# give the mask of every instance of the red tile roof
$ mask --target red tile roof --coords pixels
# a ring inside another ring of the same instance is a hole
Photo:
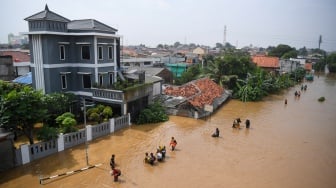
[[[13,62],[17,63],[24,62],[30,62],[30,55],[27,54],[29,53],[18,51],[0,51],[0,55],[3,56],[12,56],[13,60]]]
[[[279,59],[278,57],[264,56],[253,56],[252,58],[252,62],[256,64],[258,65],[256,66],[267,68],[278,68],[279,66]]]
[[[206,79],[200,79],[193,82],[191,82],[179,87],[174,87],[170,86],[165,88],[164,93],[167,95],[177,96],[175,97],[181,96],[187,98],[188,102],[195,107],[203,108],[205,104],[212,104],[215,98],[220,97],[223,93],[224,91],[225,90],[213,81],[208,78],[204,78]]]

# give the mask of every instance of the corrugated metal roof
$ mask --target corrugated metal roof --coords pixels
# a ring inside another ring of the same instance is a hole
[[[17,78],[12,81],[16,83],[27,84],[32,84],[32,73],[30,72]]]

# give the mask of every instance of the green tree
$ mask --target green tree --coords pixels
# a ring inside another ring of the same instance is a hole
[[[331,53],[331,54],[327,56],[327,61],[329,72],[336,72],[336,53]]]
[[[174,44],[174,48],[176,48],[182,44],[179,42],[175,42]]]
[[[234,46],[228,42],[226,42],[224,46],[223,45],[224,49],[235,49],[235,46]]]
[[[270,51],[268,53],[269,56],[273,56],[281,58],[282,56],[288,52],[293,51],[291,50],[295,50],[296,52],[295,48],[293,48],[287,45],[281,44],[278,45],[278,46],[274,48],[270,48]]]
[[[215,44],[216,48],[223,49],[223,44],[221,43],[217,43]]]
[[[254,66],[250,61],[250,57],[245,53],[240,51],[229,51],[231,52],[227,52],[221,56],[217,57],[216,57],[212,60],[205,60],[207,61],[207,65],[208,66],[204,67],[202,75],[214,80],[217,83],[222,86],[225,86],[231,89],[236,86],[235,81],[239,78],[245,78],[248,72],[252,72],[255,68],[255,64]]]
[[[47,141],[55,139],[59,138],[58,137],[58,129],[54,127],[50,127],[46,125],[44,125],[37,133],[37,139],[41,141]]]
[[[282,55],[281,58],[284,59],[297,58],[298,53],[297,52],[296,50],[292,50],[290,51],[289,51]]]
[[[290,74],[276,75],[271,72],[267,72],[260,68],[258,68],[253,72],[248,74],[247,78],[244,80],[240,80],[237,82],[238,90],[235,94],[236,97],[243,101],[257,101],[270,94],[279,92],[282,89],[287,88],[293,86],[296,81],[294,81],[295,78],[291,79]],[[303,78],[304,74],[303,75],[300,68],[296,73],[298,78]]]
[[[0,101],[0,126],[10,130],[18,131],[22,131],[29,140],[30,144],[34,144],[33,136],[34,124],[41,122],[45,118],[47,114],[47,110],[45,105],[44,98],[42,92],[33,90],[30,86],[14,86],[15,89],[10,91],[7,93],[2,89],[4,95],[1,96]]]
[[[45,101],[47,105],[48,115],[48,117],[44,120],[44,124],[45,123],[52,127],[56,127],[57,125],[55,121],[56,118],[62,114],[69,111],[70,108],[72,104],[75,100],[75,98],[74,94],[66,93],[54,93],[46,95],[45,96]]]
[[[198,78],[198,77],[201,72],[199,66],[200,65],[195,65],[191,66],[187,69],[188,70],[182,73],[180,78],[175,78],[175,84],[177,85],[181,85],[191,81]]]
[[[303,56],[304,56],[304,57],[308,55],[308,52],[305,46],[304,47],[299,49],[298,51],[298,55]]]
[[[93,108],[88,109],[86,114],[89,120],[97,122],[98,124],[104,121],[108,121],[108,118],[112,117],[113,111],[112,113],[112,108],[109,106],[105,106],[100,104]]]
[[[75,126],[77,125],[77,121],[75,120],[75,116],[71,113],[70,112],[66,112],[56,118],[56,121],[60,128],[60,132],[62,133],[66,133],[75,132],[78,130]]]
[[[203,70],[202,76],[204,76],[208,77],[213,80],[220,85],[223,86],[226,74],[225,76],[224,71],[222,71],[222,62],[219,58],[215,58],[214,60],[208,62],[206,67]]]

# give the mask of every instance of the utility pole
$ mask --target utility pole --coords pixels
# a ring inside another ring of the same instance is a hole
[[[225,24],[224,26],[224,30],[223,43],[223,47],[225,47],[226,43],[226,36],[227,28]]]
[[[322,35],[320,35],[319,38],[319,48],[320,50],[320,46],[322,42]]]

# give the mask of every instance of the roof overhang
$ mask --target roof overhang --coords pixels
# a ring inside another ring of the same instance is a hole
[[[93,73],[89,72],[77,72],[77,74],[82,75],[91,75]]]
[[[73,36],[93,36],[110,37],[118,38],[122,37],[121,35],[109,34],[105,33],[93,32],[85,32],[81,33],[69,32],[60,32],[42,31],[32,31],[30,32],[22,32],[19,34],[26,35],[56,35]]]

